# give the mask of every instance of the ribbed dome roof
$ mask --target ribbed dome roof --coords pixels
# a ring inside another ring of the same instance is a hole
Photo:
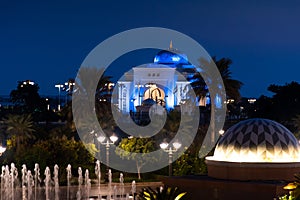
[[[229,128],[220,140],[215,150],[213,158],[215,160],[238,162],[295,162],[299,161],[299,145],[297,140],[289,130],[282,125],[272,120],[255,118],[243,121]]]

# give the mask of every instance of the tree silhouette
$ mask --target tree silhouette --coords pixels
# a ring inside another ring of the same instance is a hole
[[[279,85],[271,84],[267,89],[275,94],[271,97],[262,96],[255,102],[256,109],[256,113],[253,117],[263,117],[275,120],[286,125],[289,128],[295,129],[296,128],[291,126],[291,120],[300,114],[300,84],[294,81],[283,85]]]
[[[218,60],[214,56],[211,61],[206,61],[203,63],[207,63],[208,66],[215,66],[209,62],[214,62],[218,69],[220,73],[222,80],[224,84],[227,98],[231,98],[237,100],[241,98],[240,91],[239,91],[243,84],[241,81],[236,80],[232,78],[232,74],[230,70],[230,65],[232,64],[232,60],[228,58],[222,58]],[[208,87],[203,78],[202,75],[207,75],[206,72],[196,72],[192,78],[192,80],[193,80],[191,84],[193,88],[196,95],[197,96],[201,98],[201,97],[205,97],[208,92]],[[216,80],[211,80],[214,81]]]
[[[232,73],[229,69],[232,63],[232,60],[228,58],[222,58],[218,60],[217,61],[216,57],[213,57],[213,59],[220,73],[224,84],[227,97],[227,98],[231,98],[237,100],[239,100],[241,96],[239,91],[243,84],[241,81],[236,80],[232,78]]]
[[[11,91],[10,96],[12,102],[13,102],[17,112],[22,113],[32,113],[35,111],[42,111],[46,110],[46,104],[45,100],[41,99],[41,98],[38,92],[39,88],[38,84],[35,83],[30,81],[18,81],[18,84],[17,89]]]

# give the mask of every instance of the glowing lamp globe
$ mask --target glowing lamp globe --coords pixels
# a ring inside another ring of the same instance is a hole
[[[173,145],[173,146],[176,150],[180,148],[182,144],[178,142],[174,142]]]
[[[168,143],[164,142],[160,144],[160,148],[162,149],[166,149],[168,147]]]
[[[117,141],[118,139],[118,137],[114,135],[110,136],[110,139],[113,143]]]
[[[96,139],[100,142],[103,143],[105,141],[106,137],[104,136],[100,136]]]

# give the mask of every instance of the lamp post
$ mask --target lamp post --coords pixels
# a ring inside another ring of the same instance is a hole
[[[62,110],[61,109],[60,97],[61,89],[62,88],[65,86],[61,84],[56,84],[55,87],[58,88],[58,111]]]
[[[118,137],[114,135],[113,135],[108,138],[102,135],[101,135],[96,139],[103,145],[105,145],[106,149],[106,165],[107,167],[106,168],[108,173],[109,167],[109,151],[110,145],[114,144],[118,139]]]
[[[68,80],[70,81],[66,82],[65,83],[66,90],[64,90],[68,93],[66,93],[66,97],[65,104],[67,104],[68,100],[68,95],[71,95],[73,91],[75,84],[74,80]]]
[[[169,157],[169,176],[172,176],[172,167],[173,157],[173,153],[174,153],[180,148],[182,144],[178,142],[171,143],[173,144],[169,146],[169,143],[164,142],[160,144],[160,148],[164,150],[164,151],[168,153]]]
[[[47,105],[47,109],[49,112],[50,108],[49,99],[47,98],[45,100]]]

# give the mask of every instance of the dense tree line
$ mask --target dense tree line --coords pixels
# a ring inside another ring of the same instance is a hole
[[[255,103],[251,117],[259,117],[271,119],[283,124],[290,129],[294,133],[300,130],[298,125],[299,121],[300,109],[300,84],[293,81],[293,82],[282,85],[271,84],[267,89],[274,94],[270,97],[262,95],[258,99]]]

